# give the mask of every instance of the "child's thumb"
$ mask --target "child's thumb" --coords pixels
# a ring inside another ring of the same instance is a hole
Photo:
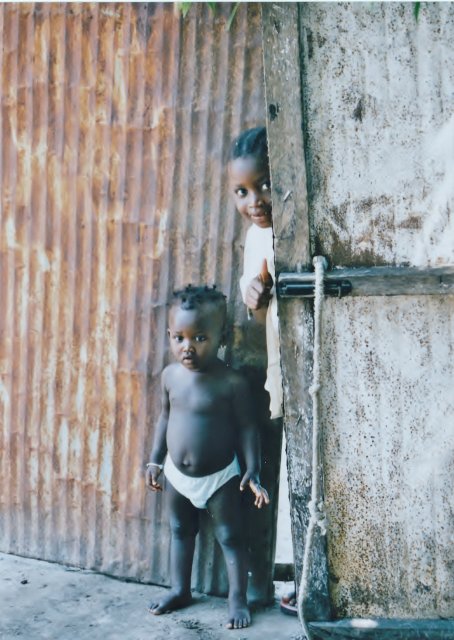
[[[272,286],[273,282],[272,277],[268,270],[268,266],[266,258],[263,260],[260,274],[260,278],[265,286]]]
[[[266,279],[269,275],[268,269],[267,260],[265,257],[262,262],[261,271],[260,276],[261,274],[262,279]]]

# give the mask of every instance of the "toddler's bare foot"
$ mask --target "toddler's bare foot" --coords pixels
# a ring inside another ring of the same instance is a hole
[[[159,615],[168,612],[188,606],[192,601],[192,597],[190,593],[182,593],[171,590],[170,592],[162,596],[159,600],[151,602],[148,608],[149,612],[155,615]]]
[[[229,600],[229,620],[226,626],[229,629],[240,629],[248,627],[251,622],[251,616],[245,597],[231,597]]]

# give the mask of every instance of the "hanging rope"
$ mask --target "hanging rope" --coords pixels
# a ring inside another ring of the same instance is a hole
[[[326,258],[317,255],[313,260],[315,271],[314,324],[313,371],[313,381],[309,391],[312,398],[313,414],[312,455],[312,475],[311,498],[309,505],[309,521],[306,536],[303,561],[303,567],[297,600],[299,618],[307,640],[311,640],[311,634],[309,630],[304,609],[304,597],[308,589],[310,569],[310,554],[312,546],[315,527],[319,527],[322,535],[326,535],[326,522],[320,477],[320,444],[321,434],[319,410],[321,341],[321,317],[324,294],[324,272],[327,266]]]

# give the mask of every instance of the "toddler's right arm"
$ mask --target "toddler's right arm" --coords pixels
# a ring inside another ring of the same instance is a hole
[[[153,491],[158,491],[162,490],[162,485],[158,482],[158,478],[162,470],[165,457],[167,453],[167,444],[166,437],[170,406],[169,395],[165,382],[165,369],[161,379],[161,412],[157,422],[152,450],[150,456],[150,461],[147,465],[146,470],[146,486]]]

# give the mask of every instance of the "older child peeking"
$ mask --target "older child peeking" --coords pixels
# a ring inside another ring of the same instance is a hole
[[[283,399],[277,300],[274,291],[274,282],[275,278],[270,175],[267,138],[265,126],[243,131],[233,142],[230,149],[228,168],[229,184],[237,210],[251,225],[248,229],[245,242],[243,275],[240,280],[240,287],[244,302],[259,322],[266,324],[267,362],[267,375],[265,387],[270,397],[270,415],[272,419],[281,418],[283,414]],[[281,611],[297,616],[296,593],[292,592],[281,600]]]
[[[168,331],[172,353],[177,361],[165,368],[162,374],[162,410],[157,424],[153,446],[146,472],[146,485],[155,492],[162,489],[159,479],[162,468],[167,479],[166,488],[171,530],[171,591],[151,604],[149,610],[156,615],[186,606],[191,602],[191,571],[200,510],[207,509],[213,520],[215,532],[225,558],[229,582],[229,614],[227,628],[247,628],[251,620],[246,598],[247,569],[241,512],[241,493],[248,485],[255,496],[255,505],[259,508],[269,503],[268,493],[260,484],[260,453],[259,438],[247,383],[241,374],[229,368],[216,356],[223,337],[226,314],[225,296],[214,288],[202,287],[188,287],[175,293],[170,307]],[[244,459],[246,471],[240,481],[240,468],[237,453]]]
[[[243,131],[233,142],[231,146],[228,167],[229,184],[237,210],[251,225],[247,232],[244,253],[244,269],[240,284],[243,300],[259,322],[266,323],[267,357],[267,378],[265,386],[270,396],[270,411],[272,419],[282,417],[282,399],[283,401],[278,324],[277,300],[273,289],[275,280],[270,174],[266,130],[264,126]]]

